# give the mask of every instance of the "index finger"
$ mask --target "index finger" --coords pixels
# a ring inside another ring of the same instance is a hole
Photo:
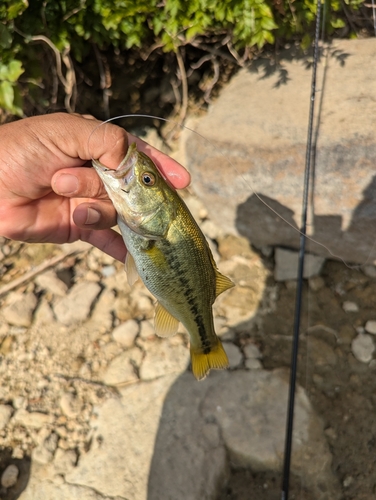
[[[190,173],[178,162],[147,143],[141,139],[128,133],[128,142],[130,143],[135,142],[139,151],[141,151],[148,155],[154,162],[160,171],[171,183],[175,188],[180,189],[187,187],[190,183]]]
[[[82,116],[62,114],[60,124],[66,128],[68,133],[59,135],[59,148],[64,140],[64,152],[73,158],[89,161],[93,159],[97,159],[108,168],[116,169],[123,159],[127,151],[129,143],[136,142],[138,149],[148,155],[155,163],[161,172],[171,183],[175,188],[180,189],[190,185],[190,175],[184,167],[175,160],[138,138],[128,133],[122,128],[109,122],[100,122],[92,118],[87,118]],[[74,173],[68,168],[59,169],[59,175],[63,173]],[[81,197],[91,197],[89,192],[80,192]],[[102,191],[99,185],[93,187],[92,192]],[[83,177],[88,175],[87,170],[82,172]],[[74,175],[78,175],[78,167]],[[76,167],[80,165],[73,165],[69,167]]]

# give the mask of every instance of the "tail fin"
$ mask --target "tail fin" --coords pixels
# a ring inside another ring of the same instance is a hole
[[[200,350],[191,347],[190,354],[191,352],[192,371],[196,379],[200,380],[204,379],[211,369],[224,369],[229,367],[229,363],[228,358],[222,344],[219,338],[217,345],[213,347],[211,351],[207,354],[202,353]]]

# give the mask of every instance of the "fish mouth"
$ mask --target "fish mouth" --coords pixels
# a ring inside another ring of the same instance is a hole
[[[98,174],[102,179],[105,183],[111,178],[120,182],[121,182],[121,190],[126,193],[129,193],[130,189],[130,185],[134,177],[134,167],[137,161],[137,157],[138,153],[136,143],[132,143],[129,147],[126,154],[124,158],[118,166],[116,170],[110,169],[104,165],[98,160],[93,159],[92,164]]]

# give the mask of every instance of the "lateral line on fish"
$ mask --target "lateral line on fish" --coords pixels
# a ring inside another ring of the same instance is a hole
[[[126,114],[110,118],[104,121],[95,128],[90,134],[88,140],[88,149],[90,152],[90,140],[95,131],[101,126],[116,120],[131,118],[148,118],[163,121],[163,122],[172,124],[180,128],[183,128],[197,135],[211,146],[214,148],[212,142],[200,133],[185,125],[179,124],[173,120],[168,119],[152,115],[144,114]],[[216,150],[229,164],[236,173],[242,178],[244,183],[247,185],[254,196],[275,215],[291,228],[300,235],[302,235],[302,231],[286,219],[264,200],[256,191],[253,187],[251,182],[246,179],[238,170],[228,157],[223,153]],[[329,247],[317,240],[306,234],[305,233],[305,238],[309,241],[323,248],[329,253],[331,257],[340,261],[349,269],[360,269],[368,263],[373,249],[376,245],[376,238],[373,246],[370,251],[368,256],[364,263],[356,265],[352,265],[347,262],[340,256],[331,251]],[[95,160],[91,155],[91,160]]]
[[[209,338],[206,333],[202,315],[199,314],[199,308],[194,296],[194,291],[191,287],[188,280],[183,276],[179,275],[178,279],[183,289],[183,293],[186,298],[191,310],[197,324],[197,328],[203,348],[204,355],[210,352],[210,342]],[[181,265],[176,258],[173,252],[169,251],[165,253],[165,257],[167,261],[173,268],[174,265],[177,270],[181,269]]]

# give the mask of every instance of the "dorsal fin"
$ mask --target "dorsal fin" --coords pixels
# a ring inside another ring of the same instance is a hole
[[[225,291],[235,286],[235,284],[231,279],[219,272],[217,266],[210,248],[208,243],[205,239],[205,241],[209,255],[210,260],[215,271],[216,279],[216,297]]]
[[[216,297],[222,293],[230,288],[234,287],[235,285],[230,278],[227,277],[222,274],[216,269]]]
[[[128,251],[126,255],[125,262],[125,270],[127,274],[127,279],[130,286],[132,286],[137,280],[139,276],[137,270],[135,262],[132,256]]]
[[[161,337],[169,337],[175,335],[178,329],[179,321],[173,316],[159,303],[157,303],[155,311],[154,324],[156,334]]]

